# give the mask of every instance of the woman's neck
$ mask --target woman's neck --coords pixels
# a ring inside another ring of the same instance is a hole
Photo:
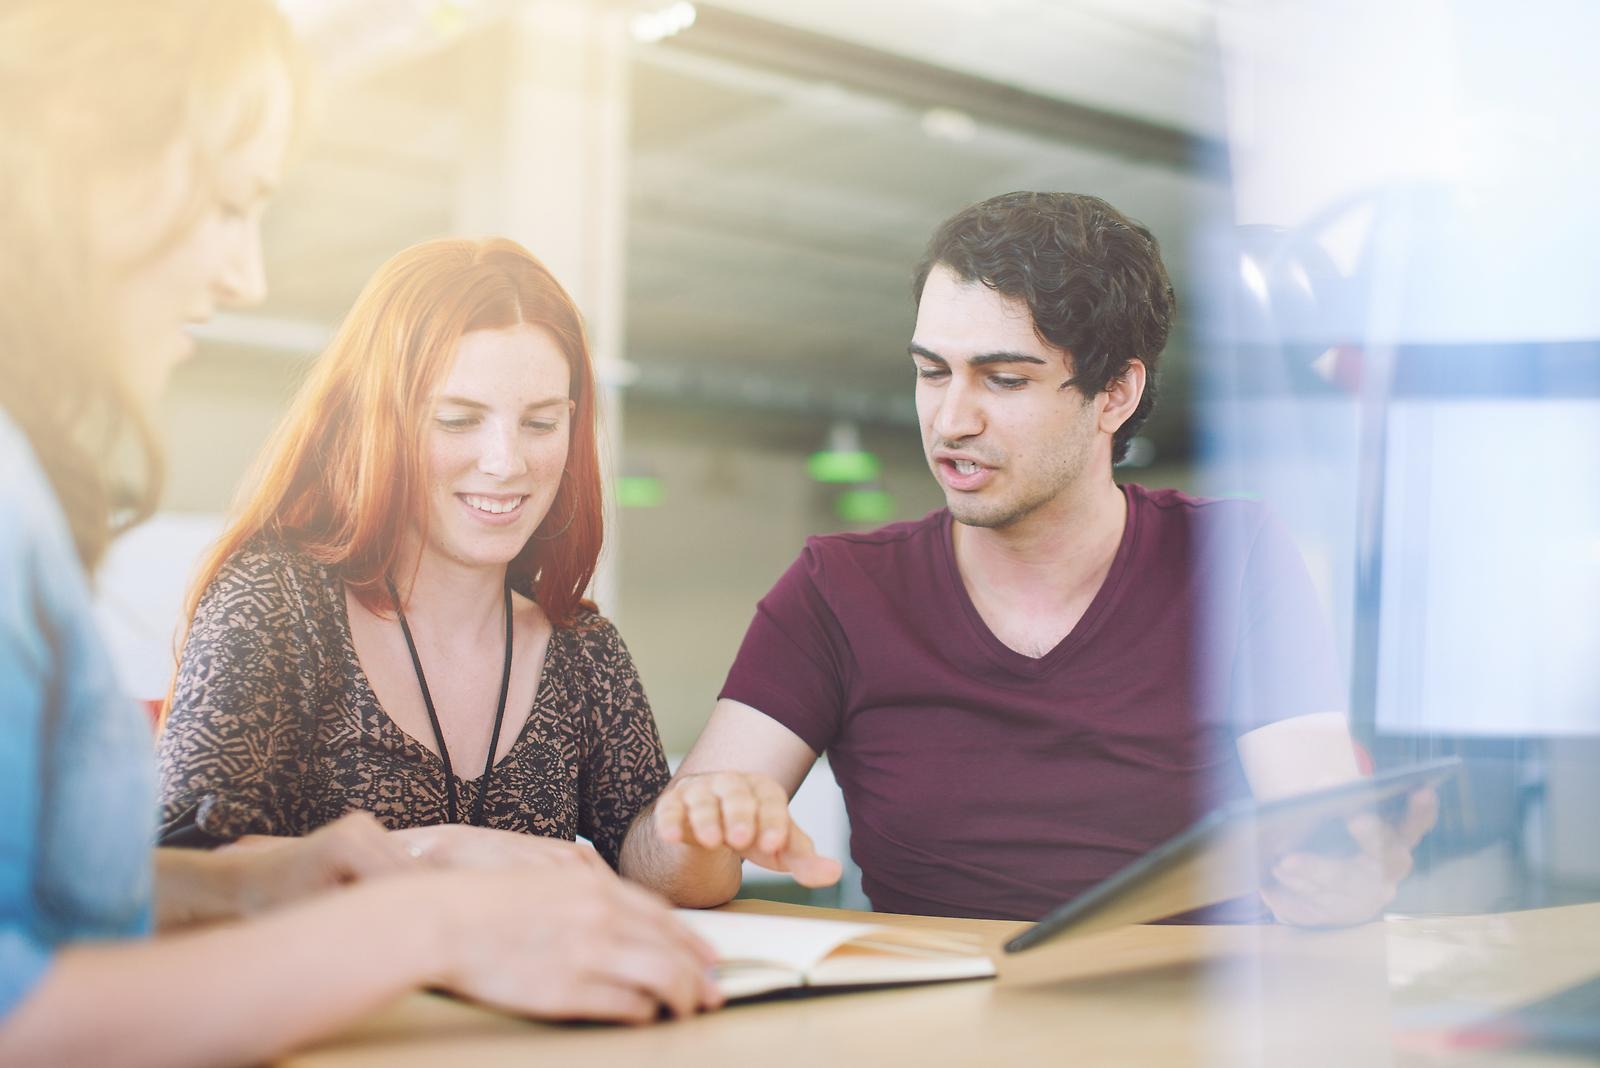
[[[446,637],[474,642],[503,632],[505,566],[487,567],[468,565],[423,548],[401,556],[410,560],[398,568],[393,576],[409,624],[415,629],[419,623],[438,640]]]

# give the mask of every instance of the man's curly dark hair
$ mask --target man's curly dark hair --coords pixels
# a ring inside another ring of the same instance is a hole
[[[914,276],[913,297],[918,303],[931,270],[941,264],[966,283],[979,282],[1004,295],[1025,301],[1039,338],[1070,353],[1072,385],[1088,398],[1104,391],[1125,373],[1132,359],[1141,359],[1147,370],[1147,384],[1137,408],[1114,436],[1112,460],[1119,463],[1155,404],[1157,360],[1167,340],[1175,310],[1175,295],[1152,233],[1098,197],[1071,193],[1010,192],[973,205],[943,223],[934,235]]]

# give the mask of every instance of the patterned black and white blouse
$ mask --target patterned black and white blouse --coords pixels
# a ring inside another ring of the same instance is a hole
[[[304,835],[354,809],[366,809],[391,829],[443,823],[447,815],[443,768],[438,756],[400,729],[383,711],[359,663],[352,641],[343,586],[336,572],[302,554],[259,539],[232,556],[201,599],[180,662],[171,712],[160,740],[163,841],[215,845],[249,834]],[[584,835],[614,868],[630,821],[665,787],[669,774],[655,723],[633,663],[614,626],[596,614],[582,610],[572,626],[554,629],[530,714],[513,745],[495,766],[483,812],[488,826],[567,840]],[[461,812],[475,807],[481,782],[456,776]]]

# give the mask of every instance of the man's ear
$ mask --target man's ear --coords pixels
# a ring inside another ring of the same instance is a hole
[[[1111,383],[1101,396],[1101,408],[1098,423],[1099,429],[1109,435],[1114,435],[1136,410],[1144,392],[1147,376],[1147,370],[1142,360],[1134,358],[1120,377]]]

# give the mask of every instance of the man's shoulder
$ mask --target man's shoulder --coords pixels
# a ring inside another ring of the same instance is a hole
[[[1192,494],[1175,488],[1150,488],[1134,483],[1123,483],[1124,491],[1137,503],[1167,517],[1206,520],[1225,516],[1259,514],[1263,507],[1258,501],[1240,497],[1213,497]]]
[[[903,589],[918,575],[925,575],[928,568],[938,565],[940,537],[948,537],[949,513],[941,508],[917,520],[896,522],[870,531],[849,531],[807,536],[803,549],[769,594],[769,600],[802,592],[831,601],[837,597],[852,599],[872,587],[891,593]]]
[[[948,525],[949,515],[947,509],[938,509],[919,519],[896,522],[870,531],[852,531],[813,535],[806,539],[806,553],[829,558],[876,560],[903,554],[918,554],[927,551]]]
[[[1247,569],[1266,569],[1262,574],[1275,575],[1299,561],[1299,551],[1291,533],[1269,506],[1257,499],[1237,497],[1199,497],[1173,489],[1154,490],[1128,486],[1129,497],[1139,507],[1141,528],[1137,555],[1143,564],[1160,559],[1191,572],[1199,568],[1209,575],[1240,573]]]
[[[808,536],[797,565],[818,582],[830,573],[837,575],[865,573],[887,580],[907,567],[922,568],[935,558],[941,537],[948,537],[949,513],[944,509],[938,509],[919,519],[897,522],[869,531],[850,531]]]
[[[1132,507],[1138,509],[1142,520],[1147,520],[1159,529],[1202,537],[1221,531],[1240,532],[1255,531],[1266,521],[1267,511],[1261,502],[1247,498],[1198,496],[1175,488],[1153,489],[1127,482],[1123,487]]]

